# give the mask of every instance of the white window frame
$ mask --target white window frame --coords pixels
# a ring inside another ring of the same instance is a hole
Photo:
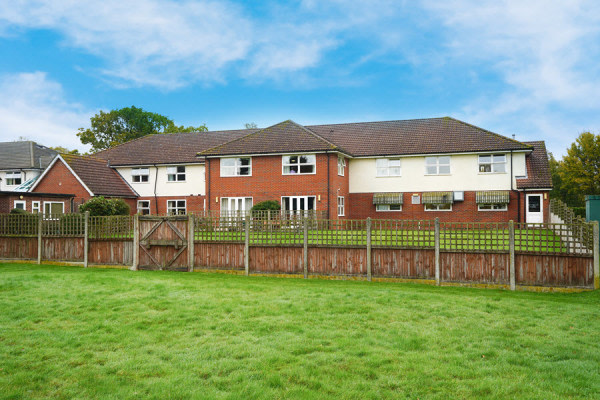
[[[380,158],[376,160],[376,177],[401,177],[401,158]]]
[[[51,205],[54,204],[61,204],[62,208],[62,210],[61,214],[64,214],[65,210],[65,206],[64,202],[48,201],[44,201],[43,204],[43,210],[45,215],[53,215],[51,214],[46,212],[46,206],[49,205],[50,205],[50,209],[52,208]]]
[[[140,168],[132,168],[131,175],[133,184],[134,183],[149,183],[149,168],[145,168],[144,167]]]
[[[425,175],[435,176],[440,175],[451,175],[451,156],[429,156],[425,158]],[[440,172],[440,168],[444,167],[448,167],[448,172]],[[439,162],[444,158],[447,158],[449,162],[445,163]],[[435,168],[435,172],[429,171],[429,168]]]
[[[429,212],[447,212],[452,211],[452,203],[448,203],[434,204],[426,203],[428,204],[424,204],[424,211]],[[448,205],[451,207],[448,209],[441,209],[438,207],[442,206],[446,206],[444,205]],[[428,205],[429,207],[433,206],[437,206],[436,207],[435,209],[428,209]]]
[[[492,211],[507,211],[508,209],[508,204],[506,203],[481,203],[483,204],[478,204],[478,211],[487,212]],[[481,207],[483,206],[492,206],[492,208],[486,209],[482,209]]]
[[[386,204],[377,204],[376,207],[376,212],[398,212],[402,211],[402,205],[400,204],[392,204],[394,205]],[[397,209],[392,209],[392,206],[396,208],[397,206]]]
[[[252,176],[252,157],[241,157],[233,158],[220,158],[220,177],[241,177]],[[233,160],[233,165],[224,165],[226,161],[230,161],[228,160]],[[248,174],[242,174],[242,169],[248,168]],[[248,164],[243,166],[242,160],[248,160]]]
[[[187,201],[184,199],[169,199],[166,204],[167,206],[167,214],[172,215],[186,215],[187,213]],[[183,202],[183,213],[180,212],[182,209],[180,205],[179,206],[179,202]],[[175,205],[174,206],[170,205],[170,204],[174,203]]]
[[[338,196],[337,199],[337,208],[338,216],[345,216],[345,197],[343,196]]]
[[[507,162],[507,158],[506,154],[488,154],[484,155],[478,155],[478,170],[480,174],[507,174],[507,167],[506,169]],[[490,162],[482,162],[482,157],[490,157]],[[502,166],[503,171],[495,171],[496,166]],[[489,165],[490,171],[484,171],[485,166]],[[503,161],[496,161],[501,158],[503,158]]]
[[[151,201],[149,200],[138,200],[137,203],[137,213],[143,215],[149,215],[151,212]],[[142,210],[146,210],[148,211],[147,214],[142,213],[144,212],[139,212]],[[144,206],[140,203],[147,203],[147,206]]]
[[[22,175],[22,171],[9,171],[7,172],[6,173],[6,186],[17,186],[23,183]],[[13,181],[15,180],[17,179],[19,180],[18,184]],[[8,183],[11,182],[13,183]]]
[[[186,180],[186,170],[185,166],[178,165],[180,166],[168,166],[167,169],[167,182],[173,183],[178,182],[185,182]],[[180,169],[184,169],[181,172]]]
[[[286,155],[282,156],[282,175],[312,175],[316,174],[316,154],[296,154],[294,155]],[[312,172],[301,172],[301,167],[305,167],[307,166],[312,166]],[[312,158],[313,162],[300,163],[301,157],[305,157],[308,159]],[[297,172],[286,172],[286,167],[289,168],[293,167],[297,167]],[[293,163],[290,161],[292,157],[297,157],[297,162]]]
[[[13,209],[16,209],[18,204],[24,206],[21,209],[25,211],[26,211],[27,207],[26,201],[24,200],[14,200],[13,205]]]
[[[346,159],[342,156],[338,156],[338,176],[344,176],[345,174],[346,163]]]
[[[32,201],[32,213],[40,213],[41,209],[41,205],[40,201]]]

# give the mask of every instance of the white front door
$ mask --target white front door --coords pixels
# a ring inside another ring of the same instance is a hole
[[[282,199],[282,206],[283,210],[295,216],[302,216],[306,211],[310,211],[315,210],[315,196],[283,196]]]
[[[526,194],[526,223],[543,223],[543,203],[541,194]]]
[[[250,210],[252,207],[252,197],[232,197],[228,198],[223,196],[221,199],[221,215],[224,216],[245,215],[245,212]]]

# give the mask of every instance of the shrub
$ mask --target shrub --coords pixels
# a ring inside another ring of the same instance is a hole
[[[14,209],[10,210],[10,214],[26,215],[31,214],[27,211],[19,208],[12,208]]]
[[[580,216],[584,218],[586,218],[586,207],[572,207],[572,209],[575,215]]]
[[[87,202],[80,206],[79,211],[83,213],[87,211],[90,213],[90,216],[102,216],[125,215],[129,215],[130,209],[127,203],[122,199],[107,199],[101,196],[95,197],[87,201]]]
[[[254,211],[279,211],[281,208],[280,203],[274,200],[268,200],[266,201],[260,202],[253,206],[251,210]]]

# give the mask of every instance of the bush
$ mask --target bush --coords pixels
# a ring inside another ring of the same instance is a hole
[[[11,210],[10,209],[10,214],[25,215],[31,214],[27,211],[19,208],[15,208]]]
[[[586,207],[572,207],[572,209],[574,213],[576,216],[580,216],[584,218],[586,218]]]
[[[281,208],[280,203],[274,200],[269,200],[267,201],[260,202],[253,206],[251,210],[254,211],[279,211]]]
[[[83,213],[87,211],[90,213],[90,216],[104,216],[125,215],[129,215],[130,211],[129,205],[122,199],[107,199],[101,196],[95,197],[87,201],[87,202],[80,206],[79,211]]]

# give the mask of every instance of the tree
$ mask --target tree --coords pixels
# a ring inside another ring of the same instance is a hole
[[[581,207],[585,205],[585,195],[596,195],[600,194],[600,136],[589,132],[583,132],[567,150],[567,155],[564,156],[562,161],[558,161],[555,167],[556,182],[558,183],[559,194],[566,203],[573,207]],[[553,175],[553,184],[555,178]]]
[[[76,149],[70,150],[64,147],[60,146],[53,146],[55,147],[50,147],[50,149],[54,150],[61,154],[67,154],[80,155],[80,153],[78,149]]]
[[[91,152],[95,152],[106,149],[131,140],[150,134],[155,134],[198,131],[207,131],[206,126],[192,127],[176,126],[172,120],[165,116],[155,113],[142,110],[144,109],[133,106],[107,112],[101,111],[91,118],[91,127],[86,129],[80,127],[77,135],[83,144],[92,144]]]
[[[250,123],[245,123],[245,129],[256,129],[258,128],[257,124],[253,122],[248,122]]]
[[[122,199],[114,198],[116,199],[107,199],[102,196],[97,197],[93,197],[85,203],[80,206],[79,211],[83,213],[89,210],[90,216],[102,216],[125,215],[129,215],[130,209],[129,205]]]

